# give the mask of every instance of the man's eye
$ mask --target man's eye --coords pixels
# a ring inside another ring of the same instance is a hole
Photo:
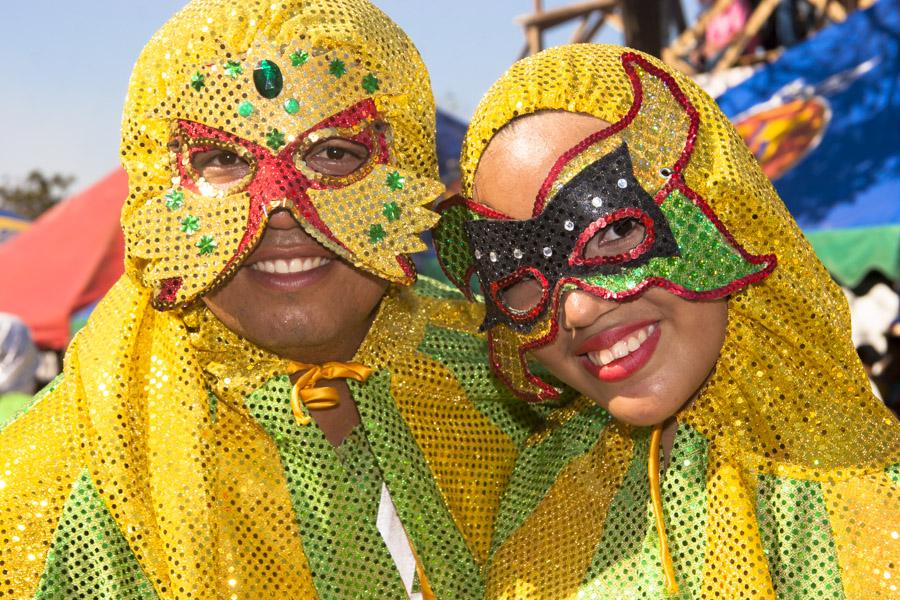
[[[252,170],[249,162],[234,152],[224,149],[215,149],[197,152],[191,154],[191,165],[196,173],[206,181],[219,189],[226,190],[243,180]]]
[[[306,151],[302,157],[298,157],[307,167],[320,174],[331,177],[344,177],[356,171],[367,163],[371,153],[365,145],[345,138],[330,138],[316,144]]]

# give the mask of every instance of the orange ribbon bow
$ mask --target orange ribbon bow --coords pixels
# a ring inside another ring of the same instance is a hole
[[[321,379],[334,379],[345,378],[363,382],[370,376],[373,370],[359,363],[328,362],[321,365],[309,364],[291,361],[292,372],[306,370],[293,385],[291,396],[291,406],[293,414],[300,425],[308,425],[312,418],[303,412],[302,405],[306,406],[309,410],[317,410],[334,407],[339,403],[339,396],[337,390],[332,387],[313,387]]]

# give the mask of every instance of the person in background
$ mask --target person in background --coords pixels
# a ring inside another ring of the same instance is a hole
[[[0,426],[7,422],[27,405],[35,391],[36,382],[35,378],[40,360],[38,351],[32,340],[28,327],[16,316],[0,312]]]
[[[879,375],[880,385],[886,405],[900,418],[900,318],[892,323],[885,334],[887,342],[887,349],[885,353],[884,366]]]
[[[872,386],[872,393],[881,400],[882,394],[877,385],[878,376],[875,371],[879,363],[883,357],[871,344],[862,344],[856,348],[857,355],[864,368]]]

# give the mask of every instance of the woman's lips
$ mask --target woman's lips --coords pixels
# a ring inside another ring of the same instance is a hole
[[[627,378],[645,365],[653,355],[661,334],[659,321],[645,321],[603,331],[585,341],[576,351],[584,368],[595,377],[606,382],[614,382]]]

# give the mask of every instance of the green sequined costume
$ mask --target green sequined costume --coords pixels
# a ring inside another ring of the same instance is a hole
[[[350,382],[362,422],[336,450],[315,424],[299,426],[290,408],[291,384],[286,374],[275,373],[279,362],[229,332],[205,310],[186,311],[184,319],[208,385],[208,395],[192,405],[205,411],[196,440],[210,450],[202,464],[206,507],[202,489],[181,498],[195,520],[172,524],[151,509],[169,502],[166,490],[156,490],[153,468],[158,453],[173,451],[160,469],[173,469],[184,448],[153,449],[150,428],[113,429],[116,439],[106,439],[98,413],[102,404],[70,405],[67,378],[61,377],[0,435],[4,471],[0,520],[6,542],[0,552],[2,597],[79,598],[234,597],[407,598],[403,583],[375,522],[384,482],[421,567],[416,584],[439,598],[482,598],[484,590],[482,575],[497,509],[519,449],[537,420],[535,411],[510,397],[488,372],[484,339],[471,333],[481,318],[480,312],[439,285],[424,280],[413,290],[394,288],[383,301],[380,311],[356,358],[376,370],[365,383]],[[167,546],[171,528],[186,529],[191,553],[178,552]],[[186,570],[197,570],[208,588],[180,588]],[[147,409],[109,399],[110,417]],[[146,521],[139,518],[135,506],[148,509]],[[120,484],[121,474],[133,479]]]

